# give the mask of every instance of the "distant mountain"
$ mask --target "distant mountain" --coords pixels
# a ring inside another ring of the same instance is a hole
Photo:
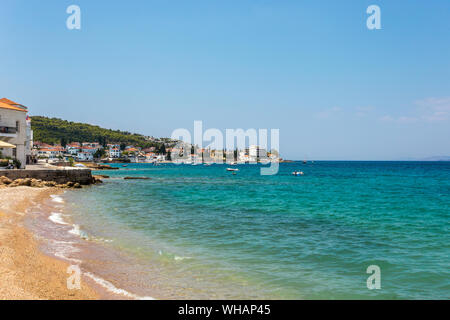
[[[39,116],[33,116],[31,119],[31,124],[35,141],[51,144],[63,144],[73,142],[98,142],[103,145],[110,143],[130,145],[145,148],[152,147],[161,148],[163,143],[156,141],[150,141],[143,135],[117,130],[106,129],[96,126],[88,124],[72,122],[56,118],[51,118]]]
[[[419,160],[421,161],[450,161],[450,156],[431,156],[433,157],[429,157],[421,159]]]

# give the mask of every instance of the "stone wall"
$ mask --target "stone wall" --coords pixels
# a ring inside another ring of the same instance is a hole
[[[79,183],[83,185],[88,185],[93,183],[93,178],[90,169],[70,169],[66,170],[62,169],[52,169],[32,170],[20,169],[18,170],[0,170],[0,177],[4,176],[12,180],[20,179],[29,178],[39,179],[45,181],[53,181],[59,184],[64,184],[68,182],[72,182]]]

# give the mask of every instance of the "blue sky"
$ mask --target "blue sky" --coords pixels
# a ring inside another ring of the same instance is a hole
[[[156,136],[169,136],[175,128],[193,129],[193,120],[202,120],[205,128],[280,128],[281,155],[294,159],[311,159],[392,160],[450,154],[450,1],[300,1],[266,0],[124,1],[50,0],[46,1],[2,0],[0,7],[0,95],[28,105],[32,115],[42,115],[84,122]],[[66,25],[66,7],[75,3],[81,7],[81,30],[67,30]],[[366,26],[366,9],[371,3],[381,7],[381,30],[368,30]]]

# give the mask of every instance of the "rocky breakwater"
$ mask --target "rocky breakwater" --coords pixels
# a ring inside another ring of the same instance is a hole
[[[24,186],[36,188],[53,187],[65,189],[73,188],[75,189],[82,188],[81,184],[77,182],[70,181],[63,183],[58,183],[54,181],[47,181],[39,179],[31,178],[19,178],[14,180],[4,176],[0,176],[0,187],[5,187],[12,188],[22,186]],[[92,180],[92,184],[101,183],[101,180],[97,179],[93,177]]]

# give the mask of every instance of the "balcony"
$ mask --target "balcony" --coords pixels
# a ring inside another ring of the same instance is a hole
[[[11,127],[3,126],[0,125],[0,136],[7,137],[17,137],[17,129],[15,127]]]

